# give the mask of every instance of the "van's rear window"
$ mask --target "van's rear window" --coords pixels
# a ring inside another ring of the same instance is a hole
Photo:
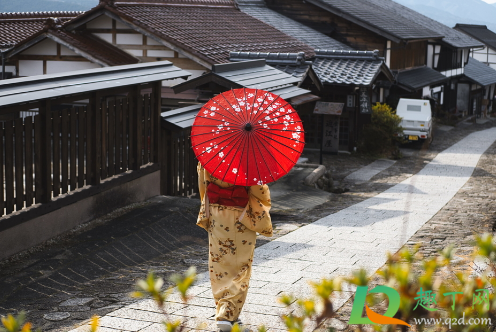
[[[415,105],[407,105],[407,111],[410,111],[421,112],[421,106]]]

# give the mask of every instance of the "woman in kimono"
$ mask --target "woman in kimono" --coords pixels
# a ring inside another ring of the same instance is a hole
[[[224,182],[211,175],[199,164],[197,169],[199,178],[199,189],[201,204],[197,225],[208,231],[209,235],[209,272],[213,295],[216,305],[216,319],[218,328],[223,332],[230,332],[234,323],[238,322],[238,318],[246,299],[250,279],[257,232],[268,237],[272,236],[273,231],[269,212],[271,205],[269,189],[267,185],[257,185],[248,187],[238,186]]]

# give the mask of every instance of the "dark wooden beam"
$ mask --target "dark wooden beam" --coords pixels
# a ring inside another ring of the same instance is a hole
[[[60,61],[84,61],[89,62],[86,58],[79,56],[59,56],[61,57],[54,55],[29,55],[21,54],[17,56],[18,60],[29,60]]]
[[[117,46],[122,49],[126,49],[145,50],[168,50],[172,52],[170,49],[162,45],[146,45],[126,44],[118,44],[115,46]],[[144,43],[147,38],[147,37],[143,35]]]
[[[83,30],[90,33],[113,33],[114,29],[103,29],[99,28],[99,29],[94,28],[91,28]],[[118,33],[124,33],[128,34],[131,33],[135,33],[137,32],[133,29],[116,29],[115,31]]]

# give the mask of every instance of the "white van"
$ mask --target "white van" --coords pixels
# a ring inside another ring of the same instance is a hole
[[[410,99],[401,98],[399,101],[396,112],[398,116],[402,117],[401,125],[404,130],[403,134],[405,140],[410,141],[408,142],[423,140],[430,143],[432,140],[433,125],[432,127],[432,116],[430,104],[428,100]]]

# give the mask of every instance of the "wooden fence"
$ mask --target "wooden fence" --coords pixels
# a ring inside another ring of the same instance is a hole
[[[197,160],[191,147],[190,133],[191,129],[187,129],[176,131],[168,131],[162,127],[161,146],[161,193],[167,195],[175,195],[188,196],[198,192]]]
[[[129,170],[137,170],[142,165],[159,160],[159,108],[156,104],[158,100],[153,93],[142,96],[118,99],[114,98],[93,104],[101,107],[76,107],[59,111],[50,111],[50,103],[36,116],[17,119],[0,123],[0,137],[3,142],[0,146],[0,176],[3,180],[0,184],[0,215],[6,215],[37,203],[45,203],[62,194],[90,185],[97,185],[102,180]]]

